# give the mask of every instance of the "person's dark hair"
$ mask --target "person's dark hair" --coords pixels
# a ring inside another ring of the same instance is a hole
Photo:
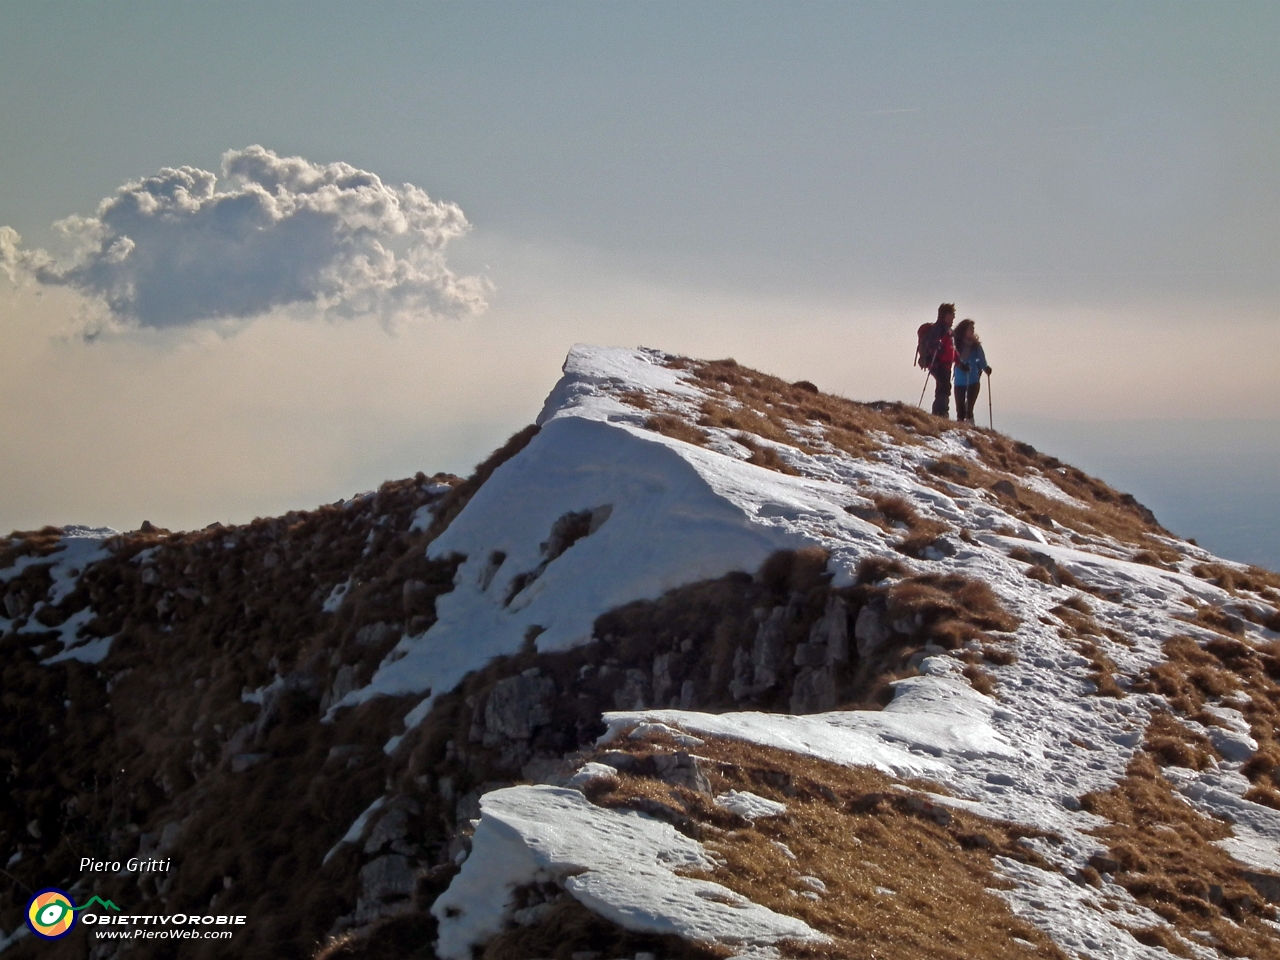
[[[975,322],[971,319],[965,319],[955,326],[953,333],[953,338],[958,347],[964,340],[973,345],[980,344],[980,340],[976,334],[975,329]]]
[[[954,318],[956,311],[955,303],[942,303],[938,309],[938,320],[941,321],[945,315],[949,314]]]

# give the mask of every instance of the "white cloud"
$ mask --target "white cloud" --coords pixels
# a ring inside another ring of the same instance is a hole
[[[0,226],[0,266],[13,280],[29,275],[41,284],[67,286],[103,304],[109,323],[157,328],[179,327],[207,320],[254,317],[279,308],[302,306],[329,318],[375,315],[390,327],[427,316],[457,317],[482,312],[489,283],[484,278],[454,274],[445,261],[444,247],[471,227],[458,205],[433,200],[415,185],[390,186],[374,174],[340,162],[321,166],[299,157],[282,157],[257,145],[223,155],[223,190],[215,174],[194,167],[162,168],[156,175],[126,184],[100,203],[94,217],[73,216],[54,224],[68,244],[65,256],[21,248],[17,232]]]

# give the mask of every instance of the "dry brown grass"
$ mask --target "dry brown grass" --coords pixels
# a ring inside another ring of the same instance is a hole
[[[689,371],[694,381],[712,395],[701,410],[700,425],[750,434],[811,453],[821,452],[825,444],[856,457],[866,457],[882,445],[873,434],[884,434],[895,444],[918,445],[924,437],[936,437],[959,427],[952,421],[934,416],[916,407],[897,403],[862,403],[819,392],[810,382],[793,383],[740,365],[733,360],[701,361],[672,357],[667,362],[671,368]],[[1008,486],[1001,502],[1024,521],[1053,530],[1054,522],[1084,536],[1106,535],[1131,544],[1170,564],[1180,557],[1160,537],[1168,536],[1148,509],[1129,496],[1029,446],[986,429],[968,427],[964,435],[979,453],[980,463],[948,456],[938,457],[921,471],[923,480],[945,490],[947,482],[988,490],[1012,477],[1040,475],[1080,502],[1079,507],[1022,487]]]
[[[962,672],[974,690],[989,697],[994,695],[996,688],[995,678],[988,672],[976,664],[970,664],[965,666]]]
[[[1194,615],[1185,619],[1224,635],[1237,637],[1242,635],[1244,631],[1244,619],[1229,613],[1215,606],[1209,605],[1195,605]]]
[[[1028,577],[1049,584],[1080,590],[1087,589],[1067,569],[1060,567],[1050,556],[1019,545],[1008,552],[1009,558],[1031,565],[1025,572]]]
[[[746,462],[778,472],[790,475],[798,475],[798,471],[785,462],[774,447],[761,444],[754,439],[749,433],[739,433],[733,438],[752,452]]]
[[[965,434],[981,455],[982,464],[946,456],[930,463],[923,475],[936,484],[951,482],[988,489],[1010,476],[1040,475],[1082,503],[1077,507],[1021,487],[1010,487],[1005,502],[1022,520],[1052,529],[1054,522],[1084,535],[1107,535],[1135,545],[1162,564],[1173,564],[1182,556],[1160,537],[1167,535],[1149,511],[1132,498],[1034,448],[990,431],[970,429]],[[800,425],[821,425],[827,443],[856,456],[864,456],[878,445],[868,434],[880,430],[899,443],[918,443],[921,436],[937,436],[955,424],[906,405],[882,403],[863,404],[804,389],[729,361],[698,362],[681,359],[679,368],[693,371],[698,382],[742,407],[728,412],[725,402],[716,404],[705,422],[714,423],[717,415],[729,415],[736,424],[753,417],[759,435],[808,449],[811,441],[797,440],[792,432]]]
[[[1184,939],[1195,940],[1194,931],[1207,931],[1216,938],[1218,949],[1229,956],[1271,960],[1280,959],[1280,938],[1262,921],[1275,915],[1243,877],[1240,865],[1212,842],[1231,835],[1228,825],[1200,813],[1184,801],[1161,772],[1161,765],[1207,762],[1206,743],[1167,715],[1156,714],[1149,729],[1146,749],[1134,757],[1123,779],[1113,790],[1080,798],[1085,810],[1108,819],[1111,823],[1095,833],[1110,846],[1108,868],[1113,869],[1115,882],[1126,888],[1137,901],[1162,916]]]
[[[909,500],[897,495],[872,495],[875,511],[868,511],[851,508],[857,514],[888,531],[905,527],[908,531],[906,536],[895,545],[895,549],[907,556],[918,559],[924,558],[925,552],[942,535],[952,529],[939,521],[921,517]]]
[[[858,584],[875,584],[891,578],[900,578],[910,574],[910,570],[900,562],[891,558],[876,556],[868,556],[859,561],[856,572],[856,580]]]
[[[918,524],[921,519],[910,501],[900,496],[894,495],[879,495],[872,498],[876,508],[884,519],[891,523],[901,523],[909,529]]]
[[[1104,638],[1123,645],[1130,645],[1128,639],[1114,629],[1102,625],[1092,616],[1093,610],[1083,596],[1077,594],[1049,611],[1065,625],[1059,628],[1059,635],[1073,644],[1074,648],[1090,661],[1090,675],[1096,686],[1097,695],[1122,698],[1126,695],[1116,679],[1116,665],[1104,651],[1099,641]]]
[[[36,531],[13,531],[5,541],[0,541],[0,570],[13,566],[21,557],[28,556],[46,557],[56,549],[62,539],[62,529],[51,526],[46,526]]]
[[[793,385],[773,376],[728,361],[684,361],[684,369],[689,369],[698,383],[714,395],[704,407],[702,425],[748,432],[813,453],[821,450],[821,443],[803,431],[807,428],[820,427],[822,442],[857,457],[865,456],[881,445],[868,434],[880,430],[902,443],[918,443],[921,435],[935,436],[948,427],[948,422],[902,404],[863,404],[821,392],[805,380]]]
[[[1170,549],[1150,535],[1168,536],[1150,512],[1130,495],[1118,492],[1105,483],[1036,450],[1032,447],[990,431],[971,431],[968,436],[988,471],[1001,471],[1018,476],[1040,475],[1083,505],[1079,507],[1041,495],[1024,487],[1017,488],[1016,500],[1024,507],[1023,518],[1046,525],[1039,517],[1051,519],[1078,532],[1105,534],[1159,553]]]
[[[1145,736],[1145,747],[1163,766],[1178,766],[1196,770],[1204,770],[1221,757],[1208,738],[1191,730],[1166,711],[1158,711],[1152,714]]]
[[[1231,670],[1227,669],[1217,657],[1190,637],[1174,636],[1162,645],[1167,660],[1149,669],[1135,689],[1160,693],[1168,700],[1172,708],[1185,716],[1199,719],[1207,699],[1221,697],[1240,689],[1240,678]]]
[[[1225,564],[1214,563],[1196,565],[1192,571],[1195,576],[1213,583],[1223,589],[1234,594],[1245,592],[1261,594],[1268,590],[1280,590],[1280,575],[1260,567],[1252,566],[1243,571]]]
[[[1280,785],[1280,642],[1255,646],[1235,637],[1223,636],[1201,645],[1188,636],[1174,636],[1162,646],[1167,660],[1149,669],[1133,687],[1137,690],[1161,693],[1177,713],[1206,725],[1219,724],[1219,719],[1203,708],[1210,701],[1229,696],[1249,723],[1252,735],[1259,745],[1258,751],[1243,765],[1241,772],[1258,788],[1258,802],[1270,803],[1270,792]]]
[[[654,405],[648,394],[641,390],[632,390],[618,395],[618,399],[622,402],[642,410],[652,410]]]
[[[552,904],[547,916],[536,924],[503,932],[492,938],[477,955],[477,960],[568,960],[586,953],[603,958],[632,957],[641,952],[650,953],[664,960],[723,960],[733,952],[722,946],[691,942],[675,935],[663,935],[630,931],[592,912],[572,898],[566,896]]]
[[[645,425],[647,429],[681,441],[697,445],[705,445],[707,438],[705,432],[692,425],[682,418],[667,414],[656,414],[648,418]]]
[[[1042,932],[1016,917],[992,889],[1004,883],[993,870],[993,857],[1001,855],[1050,868],[1018,840],[1041,833],[947,809],[919,793],[898,791],[892,779],[867,768],[845,768],[813,758],[734,741],[716,739],[697,749],[715,795],[730,789],[747,790],[788,805],[786,815],[749,823],[712,805],[709,797],[650,779],[623,775],[616,786],[596,788],[591,797],[603,805],[640,808],[668,818],[725,860],[728,869],[696,875],[717,882],[773,910],[800,918],[834,939],[822,946],[793,944],[783,949],[784,956],[823,958],[876,957],[882,960],[1064,956]],[[827,888],[817,899],[806,899],[800,876],[816,876]],[[796,856],[793,861],[777,844],[784,844]],[[939,788],[919,783],[916,787],[941,792]],[[638,756],[650,748],[636,745]]]
[[[988,640],[983,631],[1013,632],[1021,622],[1003,607],[998,598],[985,582],[972,580],[956,575],[925,574],[895,583],[887,592],[888,614],[892,621],[912,620],[930,627],[934,636],[957,641],[949,648],[954,649],[970,639]],[[947,630],[947,624],[957,624],[954,634]]]

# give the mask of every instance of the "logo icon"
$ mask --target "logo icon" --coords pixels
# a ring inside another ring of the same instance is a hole
[[[76,909],[69,896],[64,892],[55,888],[47,888],[36,893],[28,903],[27,912],[28,925],[35,934],[45,939],[58,939],[70,932],[76,921]]]

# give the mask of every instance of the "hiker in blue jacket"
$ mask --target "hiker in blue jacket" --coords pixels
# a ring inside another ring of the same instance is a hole
[[[973,319],[965,319],[956,326],[953,334],[956,353],[954,365],[954,387],[957,411],[956,416],[957,421],[972,423],[975,404],[979,395],[983,373],[991,374],[992,369],[987,363],[984,350],[975,330]]]

